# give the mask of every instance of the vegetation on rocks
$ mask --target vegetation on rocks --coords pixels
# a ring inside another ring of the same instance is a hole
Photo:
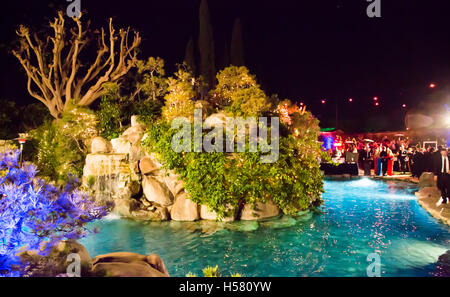
[[[33,161],[39,169],[39,175],[48,177],[52,180],[57,181],[66,181],[67,177],[71,175],[77,177],[81,176],[85,157],[88,152],[89,143],[92,138],[98,134],[97,127],[97,119],[94,113],[90,109],[76,106],[73,106],[62,114],[61,118],[48,121],[38,128],[30,132],[31,139],[35,143],[36,151]]]
[[[143,143],[148,150],[157,153],[161,161],[167,169],[175,170],[185,182],[185,188],[191,200],[199,204],[204,204],[222,218],[246,204],[254,205],[258,202],[264,203],[271,200],[286,214],[293,214],[320,202],[320,197],[323,190],[323,183],[318,160],[321,156],[320,144],[316,141],[320,132],[317,120],[309,112],[299,109],[288,115],[289,121],[281,120],[279,159],[274,163],[260,163],[262,152],[260,146],[257,152],[249,152],[248,147],[246,151],[241,153],[213,152],[208,153],[188,152],[174,152],[171,145],[173,137],[177,130],[171,128],[171,121],[175,116],[183,116],[191,120],[194,106],[194,92],[191,84],[187,83],[185,77],[179,77],[172,82],[177,88],[169,88],[168,99],[163,110],[163,117],[156,122],[150,125]],[[218,106],[228,111],[230,115],[247,115],[260,116],[264,114],[276,116],[280,116],[279,110],[270,110],[271,103],[269,98],[258,86],[255,79],[245,67],[230,67],[219,73],[217,88],[212,92],[211,101],[221,97]]]

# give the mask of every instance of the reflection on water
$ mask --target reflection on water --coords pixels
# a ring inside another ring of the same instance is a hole
[[[100,228],[100,232],[82,240],[92,256],[104,253],[119,251],[130,251],[145,254],[156,253],[162,257],[172,276],[183,276],[190,272],[201,274],[201,268],[218,265],[225,275],[238,272],[246,276],[366,276],[367,255],[375,252],[381,254],[382,276],[427,276],[435,274],[434,263],[440,255],[450,248],[450,228],[438,222],[419,206],[413,194],[414,188],[407,183],[377,181],[363,178],[349,181],[325,181],[325,204],[320,208],[324,213],[306,212],[297,218],[284,217],[280,220],[259,223],[253,222],[222,223],[208,222],[183,223],[179,222],[157,223],[141,223],[109,217],[92,225]]]

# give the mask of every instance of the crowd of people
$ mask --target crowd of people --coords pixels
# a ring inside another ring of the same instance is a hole
[[[386,138],[377,141],[370,139],[361,139],[357,140],[353,138],[342,139],[340,136],[336,136],[333,149],[328,149],[328,152],[335,163],[348,162],[348,153],[356,155],[355,163],[358,163],[358,167],[363,170],[365,175],[371,175],[372,169],[375,175],[392,175],[394,171],[404,174],[410,172],[413,177],[420,177],[423,172],[433,172],[435,164],[435,160],[440,154],[441,147],[435,148],[431,146],[424,148],[419,145],[412,145],[410,140],[399,137],[393,140]]]
[[[441,197],[436,206],[450,202],[450,168],[448,152],[448,148],[441,146],[435,148],[431,146],[423,147],[419,144],[414,146],[408,139],[399,138],[395,140],[390,140],[386,138],[378,142],[370,139],[357,140],[348,138],[344,140],[338,136],[334,142],[333,147],[327,150],[334,162],[339,163],[353,163],[357,164],[358,168],[364,171],[364,175],[372,175],[372,169],[375,175],[385,176],[386,175],[393,175],[393,170],[404,174],[410,172],[413,177],[419,178],[425,172],[434,173],[438,188],[441,192]]]

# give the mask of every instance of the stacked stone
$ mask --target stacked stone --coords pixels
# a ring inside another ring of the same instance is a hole
[[[110,180],[108,179],[100,179],[101,176],[112,175],[116,176],[116,184],[112,186],[110,196],[115,205],[114,212],[122,216],[140,220],[155,221],[175,220],[176,221],[217,220],[217,214],[205,205],[199,205],[188,198],[189,194],[185,191],[184,182],[173,171],[162,169],[163,165],[159,163],[155,154],[146,152],[141,146],[141,142],[144,136],[146,128],[137,121],[137,116],[132,116],[131,121],[131,126],[118,138],[109,141],[101,137],[96,137],[92,140],[91,153],[87,156],[83,176],[84,184],[95,192],[95,185],[99,180]],[[274,203],[270,201],[266,203],[257,203],[256,208],[245,204],[239,216],[241,220],[258,220],[278,216],[280,212],[278,208]],[[234,221],[236,217],[236,212],[231,216],[221,219],[227,222]]]

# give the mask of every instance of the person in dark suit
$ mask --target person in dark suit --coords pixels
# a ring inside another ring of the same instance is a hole
[[[361,157],[362,155],[362,159],[364,174],[366,176],[370,176],[371,174],[371,162],[373,159],[373,154],[370,147],[368,143],[367,143],[364,148],[360,153]]]
[[[447,149],[441,148],[441,156],[436,159],[435,164],[434,173],[437,177],[437,186],[441,192],[441,198],[436,205],[439,206],[442,204],[446,204],[450,198],[450,162],[448,154]]]
[[[381,163],[382,167],[382,176],[386,176],[388,168],[388,160],[389,158],[388,149],[386,145],[383,145],[380,154]]]

